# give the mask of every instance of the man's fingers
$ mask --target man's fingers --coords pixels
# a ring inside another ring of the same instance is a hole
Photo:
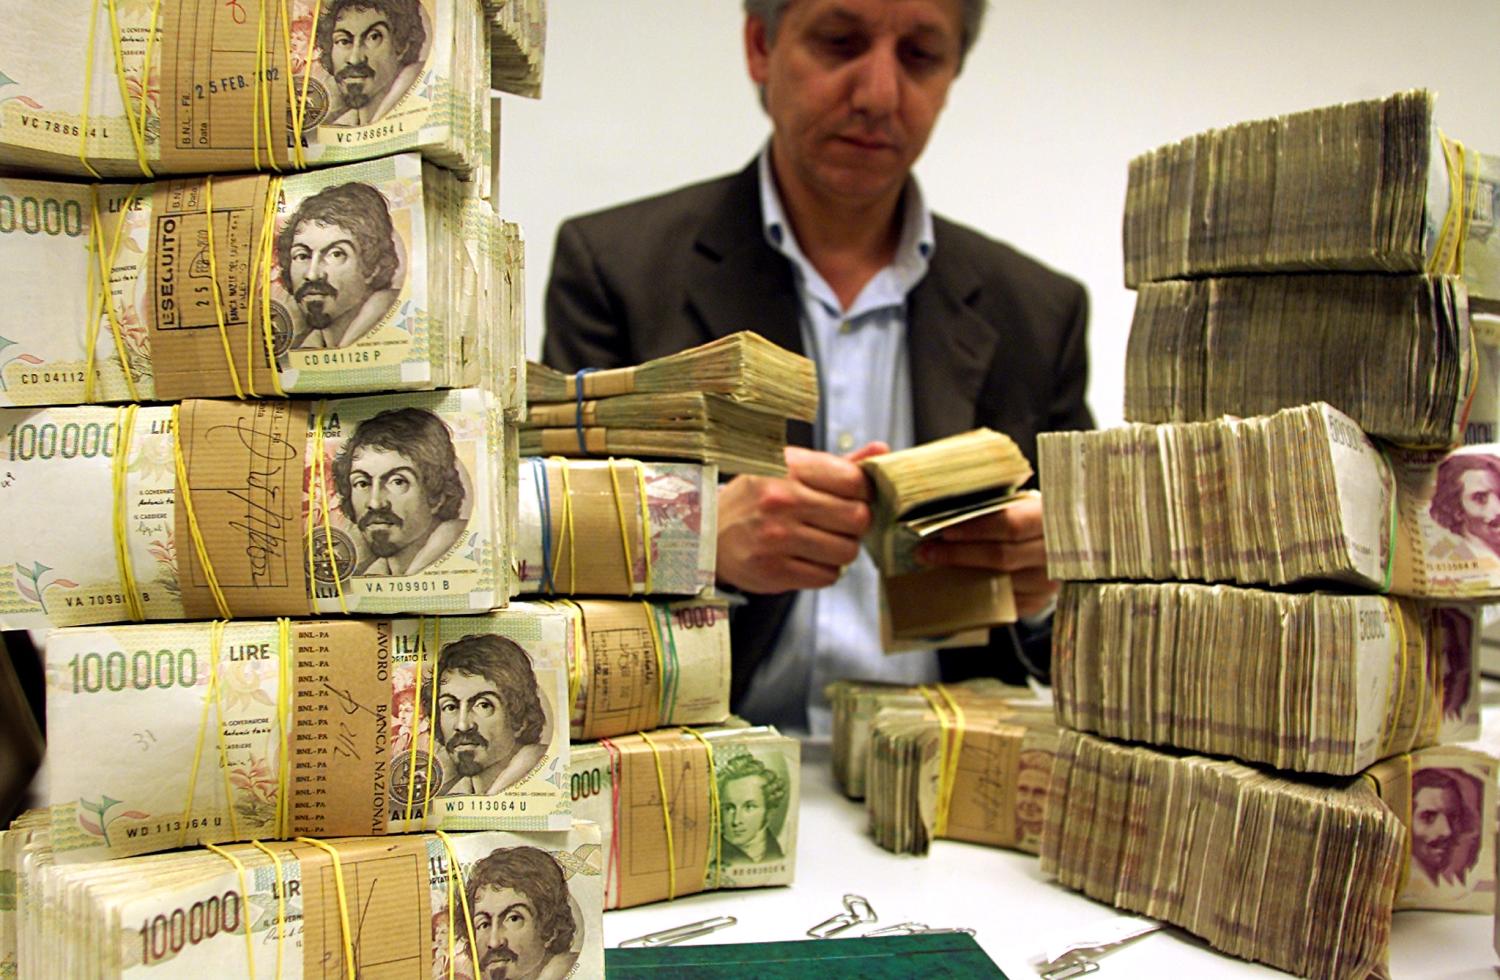
[[[946,540],[924,543],[919,550],[919,559],[930,565],[978,568],[1012,572],[1035,568],[1045,568],[1046,560],[1045,543],[1039,538],[1017,543],[1004,543],[996,541],[965,541],[957,542]]]
[[[832,454],[795,447],[787,447],[785,455],[791,479],[813,489],[845,500],[868,501],[872,495],[869,482],[856,462]]]
[[[986,515],[949,527],[942,532],[941,536],[944,541],[983,541],[1020,542],[1041,538],[1043,533],[1039,499],[1034,507],[1028,505],[1028,501],[1022,501],[1000,512]]]
[[[868,505],[863,501],[824,491],[793,479],[766,479],[756,484],[756,510],[770,523],[793,525],[805,524],[836,534],[859,537],[867,530],[871,519]]]
[[[1012,589],[1018,615],[1025,617],[1035,615],[1046,610],[1057,594],[1060,587],[1058,583],[1047,578],[1045,572],[1040,569],[1030,569],[1012,575]]]
[[[866,459],[885,454],[890,452],[890,446],[884,442],[876,441],[866,444],[850,453],[846,454],[844,458],[851,463],[859,463]]]

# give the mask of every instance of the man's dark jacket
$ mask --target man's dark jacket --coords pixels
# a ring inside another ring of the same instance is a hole
[[[792,264],[765,241],[756,163],[736,174],[567,221],[560,228],[546,302],[545,363],[564,371],[632,365],[750,328],[789,350],[802,353],[799,301]],[[1081,284],[965,227],[934,216],[934,246],[928,273],[908,296],[908,346],[916,441],[921,443],[984,425],[1010,435],[1030,460],[1036,461],[1036,435],[1043,431],[1092,427],[1085,401],[1087,296]],[[1026,675],[1015,650],[1044,671],[1050,660],[1050,632],[994,629],[988,648],[943,651],[939,657],[945,681],[987,674],[1018,682]],[[731,704],[739,703],[756,668],[771,651],[795,594],[755,595],[732,615],[733,682]],[[789,440],[810,446],[813,432],[805,423],[792,423]]]

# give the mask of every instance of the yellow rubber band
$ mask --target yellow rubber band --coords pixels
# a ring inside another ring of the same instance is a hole
[[[85,170],[96,180],[102,179],[101,175],[88,160],[89,112],[96,54],[97,25],[99,10],[99,0],[93,1],[89,23],[82,103],[80,111],[80,119],[78,157]]]
[[[94,378],[97,356],[99,321],[101,314],[100,303],[107,294],[101,212],[99,206],[99,186],[93,184],[90,188],[91,196],[91,225],[87,249],[95,256],[95,261],[89,264],[89,303],[85,328],[85,368],[83,402],[91,405],[94,400]]]
[[[116,410],[117,445],[112,465],[113,488],[112,525],[116,559],[128,616],[132,622],[142,622],[145,617],[143,602],[135,576],[129,546],[128,499],[128,481],[129,455],[138,406],[131,404]]]
[[[226,808],[230,824],[231,840],[240,840],[233,796],[233,787],[230,775],[224,717],[222,683],[215,684],[214,701],[217,724],[217,738],[220,774],[224,784]],[[216,631],[217,637],[212,644],[217,652],[222,649],[225,624],[220,621],[215,621],[211,627],[211,634]]]
[[[143,175],[149,178],[155,178],[146,156],[144,132],[138,127],[136,118],[131,111],[131,102],[128,92],[128,84],[124,70],[124,61],[121,43],[116,0],[106,0],[112,38],[115,71],[121,99],[136,155],[138,165]],[[143,73],[141,80],[141,100],[145,100],[148,81],[148,76]]]
[[[449,880],[451,884],[455,877],[458,879],[458,891],[465,922],[473,977],[478,978],[480,974],[479,967],[479,956],[471,909],[469,905],[461,865],[449,836],[445,831],[437,830],[433,832],[442,843],[448,856],[450,871]],[[451,928],[453,910],[450,901],[449,918]],[[453,961],[450,948],[450,972]]]
[[[623,594],[630,595],[635,591],[633,562],[627,529],[626,515],[615,465],[616,460],[611,456],[606,462],[612,486],[613,496],[623,553],[625,572]]]
[[[151,21],[148,32],[141,75],[141,94],[137,124],[143,147],[145,142],[147,132],[146,123],[150,72],[161,3],[161,0],[153,0]]]
[[[221,290],[218,282],[212,197],[213,175],[204,177],[204,207],[210,280],[217,327],[230,378],[236,398],[243,400],[245,396],[228,336]]]
[[[643,553],[645,577],[644,591],[647,595],[653,592],[653,565],[651,545],[652,535],[644,464],[639,461],[633,461],[636,472],[641,515],[641,544]]]
[[[277,900],[277,939],[275,980],[281,980],[283,973],[285,928],[286,924],[286,912],[285,883],[281,858],[258,840],[252,840],[251,845],[263,853],[271,860],[275,870],[275,889]]]
[[[305,156],[302,151],[302,134],[306,118],[307,97],[311,66],[322,5],[321,0],[315,0],[312,19],[308,35],[307,49],[305,53],[300,96],[297,103],[298,107],[294,137],[294,143],[298,150],[299,165],[306,166]]]
[[[345,884],[339,855],[335,847],[323,841],[306,837],[297,837],[297,841],[317,848],[327,853],[331,860],[334,873],[337,898],[340,916],[341,933],[347,976],[348,980],[355,980],[356,976]]]
[[[256,292],[260,291],[261,309],[260,323],[263,343],[271,377],[273,390],[278,397],[285,397],[286,393],[280,381],[280,366],[276,356],[271,311],[271,285],[272,281],[276,207],[281,195],[284,177],[270,177],[262,216],[261,231],[253,262],[258,271],[250,277],[246,324],[246,352],[254,350],[254,325],[256,306]],[[248,355],[252,388],[254,376],[254,357]]]
[[[416,669],[414,675],[413,710],[412,709],[413,725],[410,735],[410,745],[408,753],[408,764],[406,821],[411,821],[415,792],[417,729],[420,723],[422,703],[421,695],[423,670],[425,665],[425,652],[424,631],[422,627],[422,617],[418,621],[417,654]],[[436,720],[429,717],[429,731]]]
[[[938,719],[940,738],[938,797],[935,810],[934,837],[946,836],[952,795],[956,781],[959,757],[961,750],[965,721],[963,710],[949,693],[944,685],[920,685],[919,690],[932,708]]]
[[[290,637],[291,625],[290,618],[278,618],[278,643],[280,651],[277,722],[278,726],[278,744],[281,763],[278,775],[278,791],[276,829],[276,836],[283,839],[290,835],[291,827],[289,794],[292,763],[291,756],[291,737],[294,726],[287,723],[292,714],[292,650]]]
[[[424,774],[424,796],[423,805],[424,821],[429,811],[434,794],[432,784],[432,763],[435,756],[435,744],[437,722],[438,672],[438,662],[435,657],[433,667],[433,675],[430,686],[429,727],[427,743],[427,758]],[[432,617],[433,625],[432,647],[438,648],[440,623],[436,617]]]
[[[648,601],[641,601],[646,613],[649,634],[651,639],[656,666],[656,684],[657,726],[669,723],[670,719],[663,709],[663,702],[667,685],[666,679],[663,644],[654,609]]]
[[[137,402],[141,400],[137,387],[134,370],[131,365],[126,351],[121,323],[113,301],[110,279],[123,238],[123,231],[135,201],[144,187],[140,184],[134,184],[128,193],[112,235],[107,259],[101,267],[101,300],[110,326],[116,353],[120,360],[122,372],[130,399]],[[89,372],[88,381],[92,381],[92,371]]]
[[[201,764],[210,706],[216,693],[218,681],[218,664],[222,634],[219,622],[215,621],[210,628],[209,682],[205,697],[194,752],[193,761],[189,774],[188,786],[182,814],[178,847],[186,846],[187,833],[191,822],[198,775]]]
[[[720,888],[722,875],[722,822],[720,816],[720,799],[717,778],[716,762],[712,747],[708,740],[694,728],[683,726],[681,730],[697,740],[704,748],[707,758],[711,820],[710,827],[707,862],[714,867],[714,889]]]
[[[248,914],[249,900],[249,891],[245,865],[236,855],[210,842],[205,842],[204,846],[210,851],[229,861],[234,868],[238,876],[242,901],[241,915],[244,925],[245,942],[249,977],[253,980],[256,976],[253,939],[252,938],[251,919]],[[278,976],[281,965],[278,961]]]
[[[233,618],[226,599],[220,587],[206,548],[193,507],[181,439],[180,404],[172,406],[172,420],[174,460],[178,481],[178,491],[181,496],[188,519],[190,535],[206,581],[221,617],[225,619]]]
[[[575,610],[576,615],[572,617],[573,633],[573,655],[570,659],[568,678],[568,706],[570,725],[573,712],[576,708],[585,673],[585,660],[587,653],[587,636],[585,626],[585,614],[581,605],[569,599],[562,599],[560,603]]]
[[[657,777],[667,848],[668,870],[668,901],[676,898],[676,861],[670,810],[668,802],[665,776],[659,750],[649,734],[643,731],[638,733],[652,753]]]
[[[556,563],[561,559],[562,541],[565,537],[568,542],[569,567],[568,590],[570,594],[576,592],[576,547],[568,460],[564,457],[556,456],[550,460],[559,463],[563,492],[563,507],[562,524],[554,557],[554,568],[549,571],[549,577],[556,583],[555,570]]]

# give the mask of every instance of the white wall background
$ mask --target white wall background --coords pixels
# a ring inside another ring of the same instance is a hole
[[[1128,159],[1144,151],[1210,127],[1421,86],[1439,93],[1438,120],[1448,134],[1484,151],[1500,153],[1500,0],[1259,0],[992,0],[988,20],[917,171],[932,206],[1085,281],[1092,299],[1090,404],[1102,425],[1121,419],[1124,351],[1134,296],[1123,288],[1120,231]],[[558,225],[563,218],[740,168],[754,155],[769,130],[744,71],[740,5],[734,0],[551,0],[543,99],[505,98],[502,110],[501,209],[527,236],[527,351],[537,357],[543,328],[543,295]]]

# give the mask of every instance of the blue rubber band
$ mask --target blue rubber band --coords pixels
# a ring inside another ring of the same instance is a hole
[[[584,376],[593,373],[598,369],[592,368],[583,368],[575,373],[576,404],[575,417],[575,425],[579,454],[585,456],[590,455],[586,445],[585,430],[583,419],[585,398],[584,391]]]
[[[551,555],[552,550],[550,504],[550,490],[545,461],[542,457],[529,457],[527,461],[533,468],[535,475],[534,483],[541,517],[540,523],[542,554],[542,577],[540,583],[540,590],[545,593],[555,593]]]

